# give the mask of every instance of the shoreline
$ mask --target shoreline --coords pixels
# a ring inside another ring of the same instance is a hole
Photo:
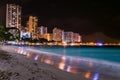
[[[22,44],[16,44],[18,43],[14,44],[13,43],[11,44],[3,43],[5,44],[0,44],[2,45],[15,46],[28,46],[41,47],[65,47],[63,48],[70,47],[77,47],[75,48],[80,47],[84,47],[82,48],[87,47],[91,47],[98,48],[107,47],[105,48],[109,47],[107,48],[112,48],[116,47],[117,49],[117,47],[120,48],[120,45],[100,45],[102,46],[96,45],[49,45],[47,44],[37,45],[37,43],[35,44],[34,42],[34,45],[30,44],[32,45],[24,44],[20,43]]]
[[[70,73],[60,70],[53,66],[40,62],[27,58],[25,56],[18,54],[9,52],[9,53],[5,51],[1,50],[1,47],[0,49],[0,53],[6,54],[10,56],[11,56],[11,58],[7,60],[0,60],[0,71],[4,71],[5,74],[6,72],[5,76],[6,74],[8,79],[9,78],[11,80],[88,80],[86,79],[81,76]],[[6,79],[1,79],[4,80],[8,80]]]
[[[98,73],[96,73],[97,72],[93,69],[97,68],[95,69],[98,71],[102,71],[106,73],[107,71],[108,73],[108,69],[110,73],[109,74],[111,75],[106,75],[102,74],[102,76],[100,73],[100,77],[101,76],[103,77],[100,79],[105,80],[106,80],[106,77],[109,76],[110,77],[109,80],[119,80],[120,78],[120,77],[116,78],[114,78],[116,77],[112,75],[115,74],[113,72],[118,73],[118,77],[120,73],[119,72],[120,70],[117,71],[117,72],[113,70],[113,71],[112,72],[111,68],[113,69],[115,67],[110,65],[108,66],[104,66],[107,64],[104,63],[103,65],[103,63],[98,65],[96,61],[95,62],[94,66],[95,66],[95,68],[93,67],[93,68],[90,66],[94,64],[90,62],[92,61],[91,60],[87,60],[85,58],[82,62],[82,63],[81,65],[81,60],[80,63],[80,67],[82,65],[82,66],[80,70],[81,71],[84,73],[82,74],[83,75],[79,74],[78,75],[81,75],[81,77],[84,79],[79,78],[79,80],[89,80],[91,79],[85,79],[82,77],[86,77],[86,78],[90,77],[91,74],[91,78],[92,80],[92,76],[95,77],[93,76],[97,74],[98,75]],[[16,49],[14,49],[15,45],[14,47],[9,46],[5,47],[7,46],[4,46],[4,50],[6,50],[11,51],[9,50],[13,51],[12,53],[16,52],[14,50]],[[33,58],[37,59],[38,58],[38,54],[37,56],[32,54],[32,51],[29,51],[30,55],[29,53],[28,58]],[[22,51],[24,50],[21,48],[18,50],[19,54],[17,52],[17,56],[18,55],[24,56],[22,55],[20,54],[26,54],[26,51]],[[53,62],[48,59],[50,58],[48,55],[47,59],[48,57],[47,61],[46,58],[44,62],[42,59],[42,64],[43,62],[46,63],[51,64],[49,63]],[[59,58],[57,56],[53,56],[53,58],[58,58],[55,60],[59,60]],[[65,64],[63,60],[62,65],[60,68],[63,69],[63,64]],[[73,61],[72,61],[74,64],[75,65],[79,64],[77,63]],[[44,55],[41,53],[42,54],[41,57],[43,56],[44,57],[47,55]],[[52,68],[53,67],[57,69],[59,68],[54,67],[52,64]],[[70,74],[72,74],[65,71],[62,71],[67,73]],[[67,70],[71,69],[70,68],[70,66],[67,67],[69,67]],[[77,69],[75,68],[73,68],[73,71]],[[87,71],[88,69],[88,72],[83,71],[86,70]],[[94,71],[92,72],[89,71],[92,70]],[[36,52],[34,51],[33,51],[34,53]],[[26,57],[26,56],[23,57],[27,58]],[[103,67],[101,67],[102,64]],[[94,72],[95,72],[95,74],[93,73]],[[65,79],[68,80],[70,79]],[[40,61],[39,63],[41,63]],[[76,73],[76,77],[77,75]],[[64,80],[63,78],[62,80]],[[72,80],[74,80],[73,78]],[[75,80],[77,80],[76,78]],[[103,70],[100,70],[101,69]]]

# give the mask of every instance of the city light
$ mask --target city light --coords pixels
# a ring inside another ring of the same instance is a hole
[[[98,46],[103,46],[103,43],[99,43],[101,42],[97,43]]]

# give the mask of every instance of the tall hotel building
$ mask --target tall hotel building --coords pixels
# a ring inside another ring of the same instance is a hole
[[[64,41],[68,43],[71,42],[81,42],[81,37],[78,33],[70,32],[72,31],[68,32],[64,32]]]
[[[6,7],[6,27],[15,27],[19,29],[21,28],[21,14],[22,10],[21,6],[14,4],[7,4]]]
[[[29,16],[29,19],[27,24],[28,28],[28,30],[32,35],[33,38],[36,34],[37,36],[37,30],[38,22],[38,18],[34,16]]]
[[[43,34],[47,34],[47,27],[41,26],[42,27],[38,27],[38,34],[42,35]]]
[[[81,37],[78,33],[74,33],[73,38],[73,42],[81,42]]]
[[[64,32],[64,41],[67,42],[73,42],[74,37],[73,39],[73,37],[74,33],[70,31],[71,32]]]
[[[63,41],[64,35],[64,31],[60,29],[56,28],[54,28],[53,31],[53,40],[56,41]]]

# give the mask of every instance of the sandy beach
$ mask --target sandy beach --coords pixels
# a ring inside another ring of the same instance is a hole
[[[47,64],[32,60],[33,59],[27,58],[24,56],[19,54],[8,52],[2,50],[0,46],[0,80],[88,80],[82,77],[82,76],[70,73],[60,70],[53,66]]]

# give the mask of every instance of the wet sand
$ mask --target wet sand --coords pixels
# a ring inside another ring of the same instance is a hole
[[[19,54],[8,52],[1,50],[1,47],[0,50],[0,80],[88,80],[82,77],[82,76],[70,73],[60,70],[53,66],[40,62],[27,58],[24,56]]]

